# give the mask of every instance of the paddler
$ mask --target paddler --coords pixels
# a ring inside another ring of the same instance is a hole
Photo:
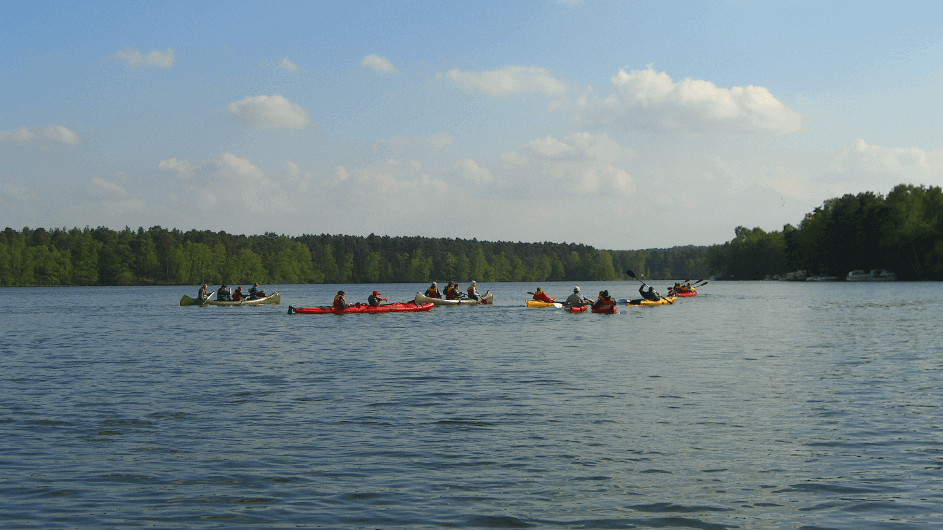
[[[480,296],[477,290],[476,281],[473,280],[467,290],[468,298],[475,300],[479,300]]]
[[[540,301],[548,303],[552,303],[556,302],[555,299],[549,297],[541,288],[542,287],[537,287],[535,292],[533,296],[533,300]]]
[[[654,291],[653,287],[649,286],[647,292],[644,289],[646,285],[644,284],[640,286],[639,291],[643,298],[647,300],[657,302],[661,300],[661,295]]]
[[[254,283],[252,287],[248,290],[250,299],[263,298],[266,296],[264,291],[258,289],[259,286],[258,283]]]
[[[223,284],[217,291],[217,301],[228,301],[231,299],[230,292],[227,285]]]
[[[598,310],[602,307],[608,305],[615,305],[616,301],[609,295],[608,290],[604,290],[599,292],[598,298],[592,307],[594,310]]]
[[[376,307],[380,305],[380,301],[388,301],[388,297],[379,297],[380,294],[378,290],[374,290],[368,298],[368,302],[370,306]]]
[[[429,298],[442,298],[441,294],[437,287],[437,283],[433,281],[431,285],[425,292],[425,296]]]
[[[344,291],[338,291],[337,295],[334,298],[332,308],[342,310],[349,306],[346,301]]]
[[[198,294],[198,298],[201,302],[206,300],[208,296],[207,293],[207,284],[203,284],[201,288],[199,289]]]
[[[580,307],[586,305],[586,302],[588,299],[581,295],[579,286],[575,286],[573,290],[573,294],[569,295],[566,300],[566,304],[573,307]]]
[[[459,299],[460,295],[457,284],[452,281],[450,281],[447,286],[444,293],[446,300],[450,300]]]

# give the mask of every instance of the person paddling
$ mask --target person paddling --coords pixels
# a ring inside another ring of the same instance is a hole
[[[368,302],[370,306],[376,307],[380,305],[380,301],[388,301],[388,297],[379,297],[380,294],[378,290],[374,290],[368,298]]]
[[[586,305],[587,298],[581,295],[579,286],[575,286],[573,290],[573,294],[569,295],[566,300],[566,304],[573,307],[580,307]]]
[[[549,303],[553,303],[557,301],[549,296],[540,288],[542,287],[537,287],[533,295],[533,300]]]
[[[480,296],[477,290],[476,281],[473,280],[467,290],[468,299],[479,300]]]
[[[230,292],[227,285],[223,284],[217,291],[217,301],[227,301],[231,300]]]
[[[249,299],[265,298],[265,292],[257,288],[259,287],[258,283],[254,283],[252,287],[249,290]]]
[[[647,291],[644,290],[645,286],[644,284],[640,286],[639,291],[643,298],[647,300],[656,302],[661,300],[662,298],[660,294],[654,291],[653,287],[649,286]]]
[[[203,284],[199,291],[198,292],[198,298],[201,302],[205,301],[208,297],[207,290],[207,284]]]
[[[441,294],[437,287],[437,282],[432,282],[431,286],[425,291],[425,296],[429,298],[442,298]]]
[[[597,311],[601,308],[607,306],[612,306],[616,304],[616,302],[609,294],[608,290],[603,290],[605,291],[600,291],[597,300],[593,303],[592,309]]]
[[[348,307],[346,300],[344,291],[338,291],[337,295],[334,298],[332,306],[335,310],[342,310]]]

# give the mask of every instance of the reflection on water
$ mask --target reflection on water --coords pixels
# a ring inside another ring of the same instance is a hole
[[[264,286],[283,293],[282,306],[179,308],[177,301],[197,287],[14,289],[0,291],[0,528],[223,527],[545,527],[806,528],[923,527],[941,525],[941,389],[940,286],[936,284],[821,284],[712,282],[696,297],[661,307],[621,307],[617,315],[569,314],[558,310],[523,308],[531,284],[480,285],[495,292],[494,307],[437,308],[428,313],[369,315],[287,315],[287,306],[325,305],[339,288],[361,302],[375,286]],[[582,284],[584,293],[607,289],[616,297],[633,297],[637,283]],[[425,285],[379,285],[391,301],[408,300]],[[570,284],[542,285],[553,297],[568,294]]]

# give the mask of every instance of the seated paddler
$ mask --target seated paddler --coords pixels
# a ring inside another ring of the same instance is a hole
[[[258,283],[254,283],[252,287],[250,287],[249,292],[249,298],[252,299],[260,298],[264,298],[266,295],[262,289],[260,291]]]
[[[660,294],[654,291],[653,287],[649,286],[647,292],[645,289],[646,285],[643,284],[639,289],[639,293],[641,294],[643,298],[647,300],[656,302],[662,300]]]
[[[573,294],[569,295],[566,300],[566,304],[573,307],[580,307],[586,305],[587,299],[583,296],[581,294],[579,286],[575,286],[573,290]]]
[[[442,298],[441,294],[437,287],[437,283],[433,281],[431,285],[424,293],[426,297],[433,298]]]
[[[227,285],[223,284],[217,291],[217,301],[227,301],[231,300],[230,292]]]
[[[541,288],[542,287],[537,287],[533,295],[533,300],[540,301],[548,303],[554,303],[556,300],[548,296]]]
[[[381,297],[378,290],[374,290],[370,296],[368,297],[368,301],[369,305],[375,307],[379,306],[381,301],[388,301],[388,297]]]
[[[480,296],[477,290],[476,282],[477,281],[473,280],[467,290],[468,299],[479,300]]]
[[[338,291],[337,295],[334,298],[332,305],[333,309],[342,310],[348,307],[346,300],[344,291]]]

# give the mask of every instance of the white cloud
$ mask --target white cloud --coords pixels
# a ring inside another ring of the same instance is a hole
[[[116,183],[108,181],[98,177],[93,177],[88,190],[93,200],[94,207],[97,213],[105,213],[126,215],[130,212],[139,212],[145,209],[146,206],[142,200],[134,197],[129,197],[129,192],[122,186]]]
[[[832,169],[840,173],[856,171],[894,176],[908,177],[929,176],[931,172],[936,172],[938,176],[943,176],[939,174],[943,168],[940,163],[943,158],[943,150],[937,150],[929,153],[917,148],[894,148],[870,145],[861,139],[857,139],[852,146],[845,147],[832,164]]]
[[[277,211],[295,211],[290,198],[279,184],[267,176],[264,171],[248,160],[237,156],[231,153],[224,153],[212,161],[217,166],[216,181],[206,190],[215,196],[231,196],[238,197],[239,201],[231,200],[227,203],[227,207],[232,207],[255,213]]]
[[[293,72],[298,70],[298,65],[294,63],[285,56],[278,61],[278,65],[289,72]]]
[[[159,170],[171,171],[177,173],[178,177],[184,179],[189,179],[193,174],[195,167],[188,160],[179,160],[175,157],[160,161],[158,165]]]
[[[555,139],[548,135],[547,137],[529,142],[524,148],[534,154],[547,158],[560,158],[576,151],[573,147],[565,143]]]
[[[582,132],[558,140],[549,136],[529,142],[521,149],[528,154],[514,152],[504,153],[501,158],[509,168],[514,168],[517,180],[529,178],[538,180],[537,187],[543,191],[550,192],[564,191],[580,196],[593,196],[603,194],[627,195],[636,191],[632,177],[623,169],[606,162],[629,159],[635,156],[634,151],[623,148],[604,134],[598,135]],[[549,182],[554,183],[548,187]]]
[[[136,69],[145,66],[150,66],[162,68],[167,68],[173,65],[175,58],[174,52],[170,47],[163,51],[154,50],[144,56],[138,49],[129,47],[117,52],[114,57],[124,62],[130,68]]]
[[[291,102],[279,94],[271,96],[261,95],[230,103],[228,107],[231,113],[250,127],[262,129],[302,129],[310,123],[308,113],[299,105]]]
[[[612,161],[625,157],[630,158],[635,156],[634,151],[622,148],[605,134],[597,135],[585,132],[580,132],[565,138],[561,141],[548,136],[544,138],[531,141],[523,148],[532,155],[547,158],[555,158],[574,157],[597,160]]]
[[[515,152],[506,152],[501,155],[501,159],[507,166],[514,167],[524,167],[530,165],[530,159],[525,155]]]
[[[43,128],[31,128],[22,126],[12,131],[0,131],[0,142],[5,141],[12,141],[20,143],[27,143],[35,141],[44,140],[65,143],[71,145],[76,145],[81,143],[81,137],[67,128],[61,125],[54,125]]]
[[[93,177],[91,181],[93,193],[99,196],[114,199],[125,199],[128,195],[127,191],[120,185],[107,181],[98,177]]]
[[[286,161],[285,168],[285,173],[292,177],[297,177],[300,173],[300,169],[298,165],[291,161]]]
[[[780,103],[766,88],[756,86],[719,88],[709,81],[686,79],[676,83],[664,72],[658,73],[650,69],[628,73],[622,70],[611,79],[615,92],[603,101],[588,101],[579,117],[593,125],[648,132],[680,132],[684,133],[737,132],[741,133],[760,132],[787,134],[799,131],[802,126],[802,115]]]
[[[498,97],[521,93],[542,93],[551,97],[558,97],[564,95],[567,89],[564,83],[554,77],[547,69],[539,67],[508,66],[498,70],[471,72],[463,72],[457,69],[450,70],[443,76],[467,91],[481,92]],[[436,78],[441,78],[443,74],[439,74]]]
[[[398,69],[385,57],[374,54],[371,54],[364,57],[361,61],[361,65],[383,73],[397,73]]]
[[[469,180],[478,184],[485,184],[493,181],[494,180],[491,174],[487,169],[479,167],[475,162],[469,159],[464,159],[459,161],[453,167],[453,169],[459,169],[465,179]]]

